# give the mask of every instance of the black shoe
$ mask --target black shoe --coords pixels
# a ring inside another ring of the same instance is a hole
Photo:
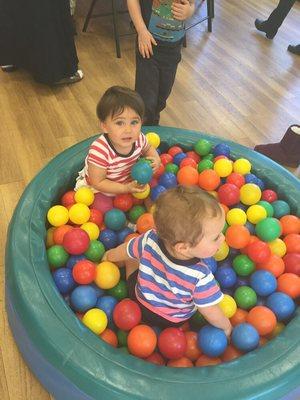
[[[288,51],[294,54],[299,55],[300,55],[300,44],[294,46],[293,45],[289,45],[287,49],[288,49]]]
[[[268,31],[267,22],[268,21],[259,20],[261,19],[256,19],[255,21],[255,25],[256,29],[265,33],[266,33],[266,37],[269,39],[273,39],[275,36],[277,32],[277,30],[272,32],[271,33],[269,29]]]

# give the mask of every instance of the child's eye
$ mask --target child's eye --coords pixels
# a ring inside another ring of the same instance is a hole
[[[123,125],[123,121],[116,121],[116,125],[121,126]]]
[[[130,123],[133,125],[135,125],[139,124],[139,120],[134,120]]]

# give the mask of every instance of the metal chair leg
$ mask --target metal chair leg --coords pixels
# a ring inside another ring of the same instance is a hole
[[[89,10],[85,20],[83,28],[83,32],[86,32],[89,22],[91,18],[92,13],[95,5],[97,1],[98,0],[92,0],[92,2]]]
[[[187,43],[186,32],[183,39],[183,47],[186,48],[187,47]]]
[[[121,58],[120,43],[119,33],[118,28],[118,20],[116,4],[116,0],[111,0],[112,8],[113,21],[114,31],[115,42],[117,58]]]
[[[214,16],[214,0],[207,0],[207,5],[208,25],[208,32],[212,32],[212,20]]]

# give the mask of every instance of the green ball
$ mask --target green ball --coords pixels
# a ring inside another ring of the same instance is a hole
[[[128,332],[127,332],[123,330],[118,330],[117,333],[118,343],[119,347],[125,347],[127,346],[127,342]]]
[[[108,294],[114,297],[118,300],[121,300],[127,297],[128,297],[128,293],[127,284],[124,280],[120,280],[118,284],[112,288],[108,290]]]
[[[194,149],[199,155],[204,156],[210,153],[211,149],[212,149],[212,145],[208,140],[204,139],[201,139],[195,143],[194,148]]]
[[[214,159],[214,155],[211,153],[208,154],[202,157],[202,160],[208,160],[213,161]]]
[[[198,163],[198,164],[197,168],[199,173],[200,173],[205,170],[209,169],[213,169],[213,165],[214,165],[212,161],[208,159],[204,159],[202,160]]]
[[[169,172],[174,174],[176,175],[179,169],[179,168],[176,164],[172,163],[167,163],[169,164],[166,164],[165,168],[165,172]]]
[[[84,253],[85,255],[90,261],[95,262],[99,262],[102,258],[105,252],[105,248],[101,241],[95,240],[91,240],[90,243],[88,250]]]
[[[256,223],[255,231],[257,236],[262,240],[267,242],[271,242],[277,238],[281,235],[281,226],[279,221],[275,218],[272,218],[268,217]]]
[[[248,256],[241,254],[237,256],[236,256],[233,261],[233,267],[236,273],[240,276],[247,276],[251,274],[255,269],[255,264]]]
[[[47,256],[49,264],[54,268],[64,267],[69,257],[69,255],[65,250],[63,246],[59,245],[52,245],[47,251]]]
[[[238,306],[239,307],[246,310],[250,309],[256,305],[257,301],[257,297],[256,292],[250,287],[246,286],[242,286],[238,288],[237,288],[234,294],[234,298]]]
[[[131,222],[135,224],[139,217],[146,212],[146,208],[143,206],[139,205],[135,205],[130,209],[128,213],[128,217],[130,221]]]
[[[207,324],[207,322],[203,316],[198,310],[190,319],[191,325],[197,328],[199,328]]]
[[[269,202],[262,200],[257,203],[257,204],[262,206],[266,211],[267,213],[267,217],[273,217],[274,213],[274,211],[273,207]]]
[[[223,228],[222,232],[225,236],[225,234],[229,226],[227,222],[225,221],[224,227]]]

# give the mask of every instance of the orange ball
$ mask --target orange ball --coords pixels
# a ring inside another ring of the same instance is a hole
[[[278,284],[277,289],[278,291],[286,293],[288,295],[293,298],[297,298],[300,294],[300,277],[298,277],[298,275],[291,273],[283,273],[277,280]]]
[[[201,188],[205,190],[210,191],[215,190],[219,185],[221,181],[219,176],[215,171],[211,169],[208,169],[203,171],[199,174],[198,183],[200,187]]]
[[[53,226],[54,227],[50,227],[47,231],[46,236],[46,247],[48,248],[54,245],[55,243],[53,237],[54,230],[57,229]]]
[[[275,329],[277,321],[276,317],[272,310],[264,306],[254,306],[249,312],[247,318],[247,322],[254,326],[258,332],[261,336],[267,335],[269,334]]]
[[[179,170],[177,174],[177,180],[179,184],[184,185],[197,185],[198,183],[198,179],[199,175],[197,170],[194,168],[190,166],[185,166]]]
[[[173,360],[170,360],[167,364],[168,367],[187,368],[192,367],[194,366],[192,362],[189,358],[185,357],[181,357],[181,358]]]
[[[152,328],[147,325],[138,325],[131,329],[127,338],[127,345],[130,353],[138,357],[143,358],[149,357],[154,351],[157,343],[157,337],[155,332]]]
[[[282,258],[275,254],[271,254],[270,258],[266,262],[262,263],[257,263],[256,265],[256,269],[259,270],[266,270],[272,273],[276,278],[280,276],[284,271],[285,270],[285,266],[284,262]]]
[[[291,233],[300,233],[300,218],[294,215],[286,215],[280,218],[280,222],[282,229],[282,235],[284,235],[284,236]]]
[[[268,341],[269,340],[265,337],[260,337],[259,342],[259,347],[264,346]]]
[[[291,233],[287,235],[283,239],[285,243],[287,248],[287,253],[300,253],[300,234],[292,233]]]
[[[143,213],[138,219],[136,223],[136,227],[138,232],[141,233],[143,233],[153,228],[154,226],[154,222],[153,215],[150,213]]]
[[[228,227],[225,234],[225,239],[228,245],[229,246],[236,249],[240,249],[243,248],[248,245],[250,238],[250,233],[248,229],[245,226],[241,225],[233,225]]]
[[[107,328],[100,334],[100,338],[110,345],[117,348],[118,342],[117,336],[115,332],[108,328]]]
[[[228,345],[228,346],[225,351],[222,355],[222,357],[221,357],[223,362],[227,362],[237,358],[243,355],[243,353],[237,349],[232,345]]]
[[[248,313],[247,311],[240,308],[237,308],[236,312],[235,313],[230,319],[231,324],[234,326],[235,326],[242,323],[246,322],[247,317]]]
[[[53,232],[53,240],[56,245],[62,245],[63,241],[63,238],[65,234],[66,233],[73,228],[72,226],[65,224],[67,225],[62,225],[58,227],[57,226]]]
[[[186,357],[192,361],[196,361],[200,356],[202,353],[199,347],[198,346],[197,333],[193,331],[187,331],[185,333],[187,344],[187,348],[185,353],[185,357]]]
[[[203,354],[203,355],[200,356],[195,363],[195,366],[198,367],[213,365],[217,365],[221,363],[222,362],[221,358],[215,357],[209,357]]]

